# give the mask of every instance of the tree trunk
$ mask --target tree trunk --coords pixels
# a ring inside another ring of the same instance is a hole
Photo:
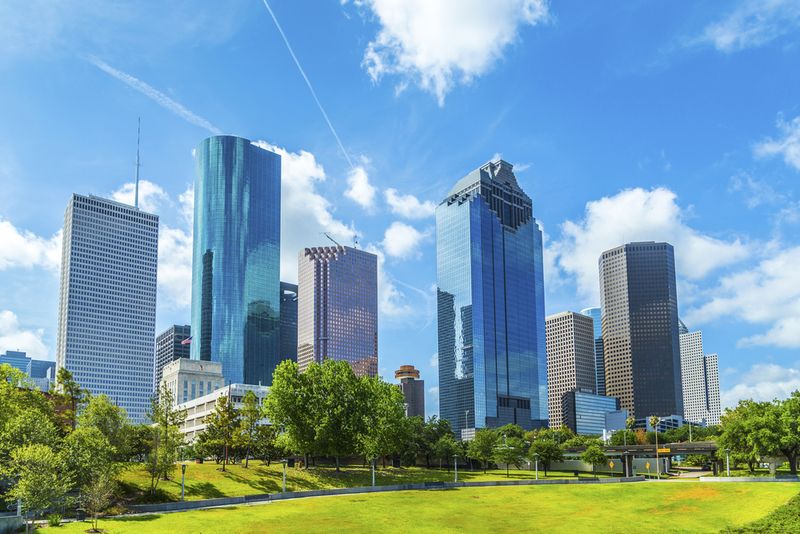
[[[335,457],[336,467],[336,472],[340,472],[339,457],[337,456]]]
[[[486,473],[488,468],[488,461],[485,461],[484,464],[484,473]]]
[[[228,460],[228,447],[227,442],[224,446],[224,453],[223,466],[222,471],[224,472],[226,471],[226,467]]]

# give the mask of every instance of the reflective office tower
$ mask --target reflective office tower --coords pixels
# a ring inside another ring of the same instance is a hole
[[[27,375],[37,388],[43,391],[48,391],[51,383],[55,381],[56,373],[55,367],[57,362],[46,360],[38,360],[27,357],[25,352],[8,350],[4,355],[0,355],[0,364],[7,364],[21,371]]]
[[[626,414],[625,410],[618,412],[619,404],[618,399],[611,397],[597,395],[587,390],[573,390],[564,394],[560,409],[562,413],[562,424],[579,435],[603,435],[605,431],[610,431],[608,420],[618,419],[622,413]],[[613,425],[624,429],[624,416],[622,424]]]
[[[424,380],[420,380],[420,371],[412,365],[401,365],[399,369],[395,371],[395,378],[400,381],[400,387],[405,400],[406,416],[410,417],[417,416],[425,417],[425,391]]]
[[[299,253],[297,360],[302,372],[313,362],[321,362],[326,359],[343,360],[348,362],[358,376],[377,376],[378,347],[377,256],[362,250],[345,246],[308,247]]]
[[[180,358],[190,358],[190,348],[189,339],[191,335],[191,330],[190,325],[173,325],[158,335],[156,339],[155,356],[155,370],[154,391],[157,391],[163,375],[163,369],[169,363]]]
[[[477,428],[495,427],[514,422],[527,429],[547,425],[547,388],[543,276],[542,263],[542,233],[533,215],[532,200],[520,189],[510,163],[500,160],[482,166],[458,181],[436,210],[437,256],[437,298],[440,416],[448,421],[456,434],[468,436]]]
[[[194,194],[194,218],[192,296],[192,333],[191,355],[193,359],[221,362],[226,383],[271,384],[272,374],[280,359],[279,313],[280,307],[279,265],[281,160],[279,155],[255,145],[246,139],[230,136],[215,136],[200,142],[195,153],[197,173]]]
[[[546,317],[546,336],[549,424],[550,428],[559,428],[564,424],[562,411],[563,397],[570,391],[578,390],[590,393],[595,393],[594,331],[592,318],[585,315],[567,311]]]
[[[684,419],[689,422],[713,425],[719,424],[721,413],[719,388],[718,359],[716,354],[704,354],[702,331],[684,333],[680,335],[680,350],[684,413]]]
[[[59,315],[56,357],[58,367],[70,370],[80,386],[89,390],[94,395],[107,394],[115,404],[123,407],[134,422],[145,422],[153,387],[158,238],[158,216],[146,213],[136,208],[98,197],[74,194],[66,210],[63,234]]]
[[[280,353],[281,359],[290,359],[297,362],[297,328],[298,306],[297,300],[298,296],[298,285],[284,282],[280,282]]]
[[[595,392],[600,395],[605,395],[605,369],[602,334],[602,325],[601,308],[596,307],[581,309],[581,313],[592,318],[593,322],[594,342],[595,374]]]
[[[683,404],[681,380],[675,269],[673,246],[667,243],[639,242],[628,244],[603,252],[599,261],[604,356],[606,372],[606,395],[618,398],[622,408],[626,409],[637,419],[654,415],[660,416],[683,415]]]

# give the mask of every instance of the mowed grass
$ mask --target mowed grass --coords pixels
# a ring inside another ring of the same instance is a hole
[[[203,464],[187,463],[186,478],[186,500],[194,500],[280,492],[282,488],[282,464],[264,465],[260,462],[251,462],[248,469],[240,464],[228,465],[225,472],[221,472],[221,466],[212,462]],[[371,470],[367,467],[347,466],[338,474],[333,467],[287,468],[287,491],[298,491],[371,485]],[[176,501],[180,499],[181,481],[180,467],[176,468],[172,480],[159,482],[155,498],[149,495],[149,476],[140,465],[134,465],[121,474],[121,485],[127,502],[159,502]],[[439,481],[453,481],[453,472],[445,469],[405,468],[389,468],[376,469],[376,485],[387,485]],[[459,481],[506,480],[506,470],[470,471],[459,469]],[[536,476],[533,471],[510,469],[509,479],[531,479]],[[575,478],[574,472],[554,472],[550,471],[547,478]],[[590,478],[592,474],[583,473],[580,478]],[[544,472],[539,470],[539,478],[544,479]]]
[[[625,532],[716,532],[758,520],[785,503],[798,492],[798,485],[790,483],[665,483],[643,482],[623,484],[493,487],[432,491],[409,491],[301,499],[267,504],[102,520],[99,527],[109,533],[135,533],[168,532],[224,534],[262,532],[502,532],[606,533]],[[50,534],[83,532],[91,527],[86,522],[45,529]]]

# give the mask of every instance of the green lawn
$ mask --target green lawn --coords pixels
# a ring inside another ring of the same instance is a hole
[[[99,527],[110,533],[178,532],[185,533],[317,532],[490,532],[534,531],[576,534],[584,532],[715,532],[758,520],[785,503],[798,492],[798,485],[790,483],[749,483],[723,484],[689,482],[685,483],[650,483],[469,488],[437,491],[412,491],[301,499],[267,504],[103,520]],[[89,528],[89,523],[72,523],[58,528],[44,529],[50,534],[83,532]]]
[[[251,462],[247,470],[241,464],[227,466],[227,471],[223,473],[219,465],[211,462],[202,464],[188,463],[186,473],[186,500],[194,500],[280,492],[282,483],[282,464],[263,465],[259,462]],[[287,468],[287,491],[294,491],[371,485],[371,473],[369,468],[347,466],[340,474],[330,467],[313,467],[307,470],[298,468]],[[155,499],[148,495],[149,476],[138,464],[123,472],[121,479],[126,500],[130,502],[154,502],[177,501],[180,497],[180,469],[176,469],[173,480],[160,482]],[[435,481],[453,481],[453,473],[446,470],[417,468],[390,468],[379,468],[376,472],[376,485],[386,485]],[[459,481],[496,480],[506,480],[506,470],[470,471],[460,469]],[[510,469],[510,479],[532,479],[535,475],[531,471]],[[548,478],[575,478],[573,472],[548,472]],[[544,479],[544,472],[540,469],[539,478]],[[592,477],[589,473],[580,477]]]

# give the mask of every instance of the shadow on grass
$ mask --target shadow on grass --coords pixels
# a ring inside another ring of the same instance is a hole
[[[198,496],[206,499],[227,497],[227,495],[220,491],[216,486],[209,482],[202,482],[198,483],[186,484],[186,494],[189,496]]]
[[[147,514],[149,515],[126,516],[121,516],[113,518],[115,521],[126,522],[130,522],[134,523],[152,521],[158,519],[160,516],[156,514]]]

